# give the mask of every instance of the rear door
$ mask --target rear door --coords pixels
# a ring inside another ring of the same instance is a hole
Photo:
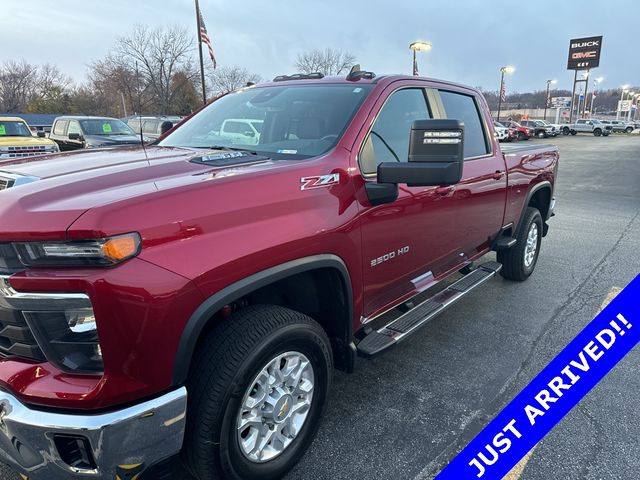
[[[450,220],[455,228],[449,240],[451,245],[456,247],[456,258],[462,263],[487,250],[503,226],[507,187],[506,163],[499,146],[490,133],[488,126],[491,121],[486,104],[471,91],[448,89],[439,90],[443,118],[460,120],[464,122],[464,163],[462,179],[455,187],[451,202],[454,212]]]

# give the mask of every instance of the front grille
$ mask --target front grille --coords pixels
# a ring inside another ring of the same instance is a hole
[[[0,178],[0,190],[3,190],[9,188],[10,184],[8,179]]]
[[[55,153],[56,149],[50,145],[39,145],[37,146],[13,146],[0,148],[0,159],[29,157],[48,154]]]
[[[34,337],[21,311],[5,309],[0,306],[0,355],[5,356],[15,356],[44,362],[45,358]]]

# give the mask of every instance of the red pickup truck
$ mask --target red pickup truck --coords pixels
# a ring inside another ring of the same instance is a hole
[[[296,75],[245,88],[218,99],[150,146],[88,151],[0,161],[0,459],[31,479],[110,478],[163,478],[162,469],[178,457],[196,478],[279,478],[299,459],[312,440],[328,400],[333,367],[352,372],[358,356],[370,358],[395,346],[453,303],[499,272],[507,279],[523,281],[533,272],[554,206],[554,189],[559,156],[553,145],[500,148],[486,102],[477,90],[448,82],[405,76],[378,76],[356,68],[345,78]],[[498,261],[476,262],[493,249]]]

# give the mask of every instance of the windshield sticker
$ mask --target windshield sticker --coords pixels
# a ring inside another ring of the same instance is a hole
[[[4,124],[0,124],[0,135],[6,135],[6,129]]]
[[[362,92],[362,88],[358,87],[357,87],[353,89],[353,93],[358,93]]]
[[[276,151],[278,152],[276,153],[283,154],[297,154],[298,151],[296,150],[280,149]]]
[[[103,133],[108,134],[112,133],[112,127],[110,123],[103,123],[102,125],[102,129]]]

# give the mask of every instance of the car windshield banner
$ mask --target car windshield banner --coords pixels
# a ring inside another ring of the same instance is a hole
[[[595,37],[591,37],[575,39],[570,40],[570,44],[567,69],[570,70],[584,70],[599,67],[602,42],[603,36],[597,36]]]
[[[471,443],[437,476],[435,480],[501,479],[620,361],[640,340],[640,274],[574,338],[553,361],[537,375]]]

